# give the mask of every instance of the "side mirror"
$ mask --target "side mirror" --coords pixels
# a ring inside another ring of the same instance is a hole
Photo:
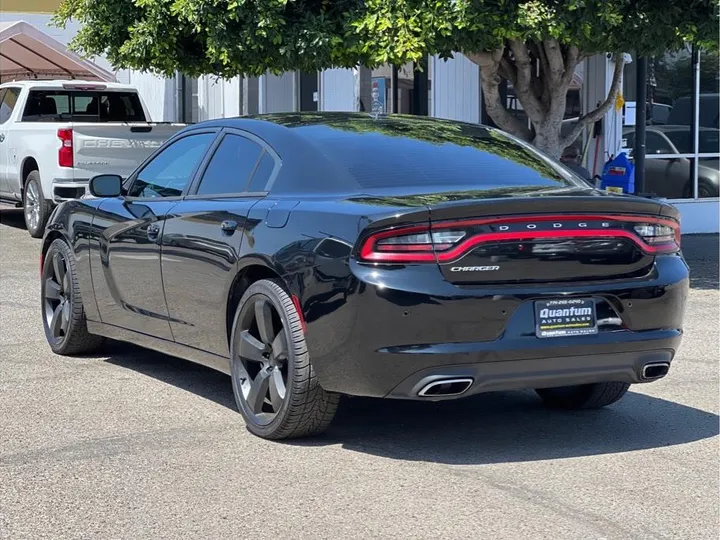
[[[89,183],[89,190],[92,195],[96,197],[117,197],[121,195],[122,189],[122,176],[111,174],[103,174],[92,177]]]

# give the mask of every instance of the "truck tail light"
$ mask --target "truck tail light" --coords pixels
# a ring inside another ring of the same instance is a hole
[[[73,167],[74,163],[73,150],[73,133],[72,129],[57,129],[57,135],[61,142],[61,146],[58,152],[58,165],[61,167]]]

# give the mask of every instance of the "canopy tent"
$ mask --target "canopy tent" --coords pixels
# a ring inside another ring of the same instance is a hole
[[[31,79],[78,79],[111,82],[117,81],[114,75],[91,62],[84,60],[61,43],[24,21],[13,21],[9,22],[0,22],[0,83],[16,80]]]

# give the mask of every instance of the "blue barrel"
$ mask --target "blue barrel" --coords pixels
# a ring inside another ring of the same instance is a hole
[[[630,160],[625,152],[621,152],[615,157],[607,162],[604,167],[601,177],[600,188],[608,192],[633,194],[635,190],[634,165]]]

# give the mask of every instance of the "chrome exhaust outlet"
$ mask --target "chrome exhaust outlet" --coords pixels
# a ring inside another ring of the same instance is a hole
[[[473,378],[456,378],[452,379],[438,379],[427,384],[418,392],[418,396],[427,397],[439,397],[454,396],[462,394],[470,388],[474,380]]]
[[[643,379],[648,380],[658,379],[665,376],[668,373],[670,365],[668,362],[658,362],[656,363],[650,363],[643,366],[642,375]]]

